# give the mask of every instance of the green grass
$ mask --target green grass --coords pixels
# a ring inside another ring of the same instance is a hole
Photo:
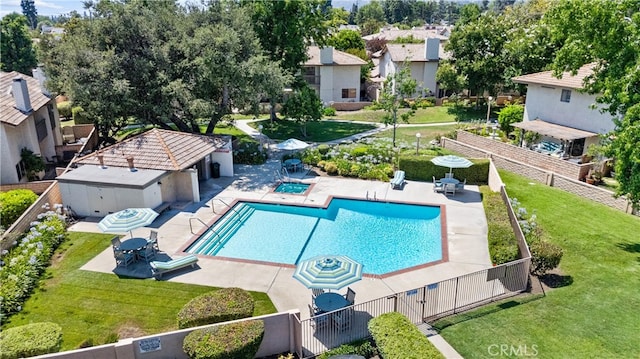
[[[461,108],[455,108],[451,106],[438,106],[436,107],[430,107],[422,109],[417,109],[415,116],[411,117],[408,123],[413,124],[445,123],[449,122],[464,121],[486,118],[486,110],[481,109],[477,110],[471,107]],[[352,112],[343,112],[336,116],[336,119],[353,121],[376,122],[382,122],[382,119],[386,112],[382,110],[364,110]],[[405,112],[409,110],[402,108],[400,112]],[[403,123],[401,120],[397,123]]]
[[[420,144],[421,148],[428,146],[429,142],[434,139],[440,139],[440,137],[455,130],[457,125],[441,125],[437,126],[398,127],[396,129],[396,140],[403,141],[410,143],[416,143],[416,133],[421,133]],[[393,130],[390,125],[389,128],[374,135],[374,137],[383,138],[391,138],[393,135]]]
[[[114,341],[115,333],[122,337],[134,337],[153,334],[177,329],[177,313],[189,301],[199,295],[217,289],[212,287],[162,281],[120,278],[113,274],[102,273],[80,270],[81,266],[109,246],[111,235],[75,232],[69,232],[69,238],[54,255],[53,264],[47,271],[41,286],[25,303],[21,312],[11,317],[3,329],[36,322],[49,321],[59,324],[63,329],[63,341],[62,350],[70,350],[79,347],[84,341],[96,345]],[[277,312],[266,293],[250,292],[256,302],[254,316]]]
[[[261,124],[263,125],[263,133],[273,140],[285,140],[291,138],[297,138],[309,142],[325,142],[346,137],[375,128],[374,125],[352,123],[346,122],[324,121],[316,121],[307,123],[307,138],[303,137],[299,125],[292,121],[286,120],[279,120],[272,123],[268,120],[258,122],[254,122],[249,125],[255,128]]]
[[[453,320],[456,324],[443,328],[441,334],[465,358],[493,358],[488,349],[493,345],[528,346],[530,351],[535,344],[538,358],[621,358],[640,357],[640,342],[638,338],[638,319],[640,315],[640,244],[637,233],[640,233],[640,218],[632,216],[588,200],[506,172],[501,172],[502,179],[506,184],[509,195],[518,199],[528,211],[536,210],[538,222],[543,229],[543,238],[563,247],[564,255],[559,268],[569,284],[549,291],[545,297],[537,300],[518,302],[523,300],[510,301],[500,307],[492,306],[467,314],[470,319],[461,321]]]

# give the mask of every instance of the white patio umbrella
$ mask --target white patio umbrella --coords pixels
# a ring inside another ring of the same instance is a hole
[[[303,283],[307,288],[328,289],[334,289],[336,290],[362,279],[362,264],[359,263],[344,255],[324,255],[314,257],[299,263],[293,275],[293,277]]]
[[[445,167],[449,167],[452,174],[452,168],[467,168],[473,165],[473,163],[467,159],[462,157],[451,155],[446,155],[444,156],[439,156],[432,159],[431,162],[439,166]]]
[[[286,150],[299,150],[304,149],[310,146],[309,144],[303,141],[294,138],[290,138],[280,143],[275,146],[277,149]]]
[[[98,224],[98,228],[105,232],[113,232],[120,233],[129,231],[133,238],[132,230],[137,228],[146,226],[152,223],[159,214],[152,209],[148,208],[129,208],[105,216]]]

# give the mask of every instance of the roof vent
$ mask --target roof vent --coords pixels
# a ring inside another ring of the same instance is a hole
[[[134,165],[134,157],[132,156],[128,156],[126,157],[128,164],[129,170],[132,172],[136,172],[137,170]]]

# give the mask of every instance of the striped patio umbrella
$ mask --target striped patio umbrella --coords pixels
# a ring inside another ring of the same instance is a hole
[[[337,256],[317,256],[309,259],[298,264],[293,276],[308,288],[329,289],[334,289],[336,290],[362,279],[362,264],[359,263],[346,256],[339,255]]]
[[[467,159],[462,157],[451,155],[446,155],[444,156],[439,156],[432,159],[431,162],[439,166],[445,167],[449,167],[452,174],[452,168],[467,168],[473,165],[473,163]]]
[[[152,209],[148,208],[129,208],[105,216],[98,224],[99,229],[105,232],[111,232],[120,233],[129,231],[132,237],[132,230],[137,228],[146,226],[152,223],[159,214]]]

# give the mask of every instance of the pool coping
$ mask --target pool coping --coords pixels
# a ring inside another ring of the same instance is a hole
[[[363,277],[367,278],[382,279],[401,274],[449,262],[448,238],[447,231],[446,208],[446,204],[437,204],[408,201],[370,200],[368,201],[399,204],[405,204],[423,206],[438,207],[440,211],[441,247],[441,259],[413,266],[382,274],[363,273]],[[201,229],[195,234],[183,245],[178,249],[178,253],[187,254],[186,249],[190,247],[199,237],[207,231],[219,220],[223,217],[236,206],[238,202],[246,202],[266,204],[272,204],[302,207],[327,209],[333,199],[342,199],[363,201],[367,201],[361,198],[345,196],[337,196],[329,195],[323,204],[294,203],[285,203],[271,200],[235,198],[223,211],[213,216],[211,220],[207,222],[206,227]],[[216,260],[265,265],[283,268],[290,268],[294,269],[298,266],[291,264],[229,257],[195,254],[202,257]],[[284,193],[287,195],[296,195],[300,196],[300,194]],[[312,183],[307,192],[309,192],[313,185]]]

